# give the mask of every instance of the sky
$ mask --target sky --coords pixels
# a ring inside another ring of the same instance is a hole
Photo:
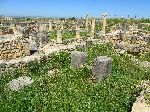
[[[132,17],[136,16],[139,18],[145,17],[146,18],[150,18],[150,0],[0,0],[0,15],[15,16],[34,16],[53,17],[84,17],[88,14],[90,16],[99,17],[103,14],[101,13],[108,13],[110,17],[114,17],[116,14],[118,18],[122,16],[127,17],[129,14],[131,18]]]

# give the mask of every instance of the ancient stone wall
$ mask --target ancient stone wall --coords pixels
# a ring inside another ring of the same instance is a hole
[[[146,51],[149,45],[150,41],[150,37],[149,35],[139,31],[136,32],[136,34],[133,34],[134,31],[124,31],[124,32],[120,30],[119,30],[115,32],[114,32],[109,35],[107,35],[107,37],[109,41],[109,42],[113,44],[114,48],[117,52],[121,52],[122,51],[132,53],[138,53]]]
[[[13,37],[11,39],[9,36],[9,38],[1,40],[0,43],[0,60],[7,60],[19,58],[26,56],[30,54],[29,49],[29,45],[28,41],[25,40],[25,39]]]

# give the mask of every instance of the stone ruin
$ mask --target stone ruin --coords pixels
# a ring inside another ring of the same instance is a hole
[[[133,24],[132,28],[131,26],[129,26],[129,30],[117,30],[107,34],[106,37],[109,41],[113,45],[115,50],[120,53],[125,53],[125,52],[133,54],[135,54],[133,53],[137,54],[141,52],[147,51],[148,49],[148,45],[150,42],[150,35],[146,33],[145,33],[141,30],[136,27],[135,28]]]
[[[108,75],[111,74],[112,66],[112,58],[105,56],[100,56],[94,59],[94,61],[92,71],[93,75],[96,79],[101,80]]]
[[[24,57],[30,55],[29,49],[28,45],[29,47],[29,45],[28,41],[23,38],[21,38],[11,35],[6,35],[5,37],[3,36],[4,37],[0,37],[4,39],[1,39],[0,44],[0,60],[7,60],[19,58]]]
[[[102,20],[103,24],[102,31],[105,36],[106,31],[106,27],[107,21],[106,21],[108,14],[106,13],[104,13],[102,14],[103,18]]]
[[[101,42],[105,43],[109,42],[113,45],[115,50],[120,53],[130,52],[132,53],[136,53],[143,52],[147,47],[148,43],[150,43],[150,35],[147,34],[139,29],[137,25],[128,26],[124,29],[119,23],[118,27],[112,26],[113,30],[110,30],[113,32],[105,34],[106,32],[107,16],[109,16],[105,13],[103,14],[102,25],[102,31],[99,32],[102,34],[97,34],[97,30],[95,26],[99,24],[99,20],[95,18],[88,19],[88,15],[85,20],[81,19],[71,20],[52,20],[45,21],[45,20],[41,21],[19,22],[11,25],[15,36],[16,35],[22,34],[23,39],[18,39],[16,38],[11,42],[12,40],[6,39],[5,41],[1,41],[0,43],[1,50],[0,59],[7,60],[13,59],[20,58],[34,54],[36,52],[40,53],[40,49],[44,48],[47,45],[50,50],[49,44],[56,47],[55,45],[59,46],[67,43],[68,44],[81,43],[80,47],[85,49],[84,51],[87,51],[86,50],[85,46],[88,47],[92,45],[93,44],[93,40],[97,39],[99,43]],[[68,32],[72,31],[76,34],[75,38],[64,40],[63,37],[64,32]],[[54,39],[50,39],[50,34],[54,33],[56,32],[56,40]],[[82,34],[80,33],[88,33],[82,36],[81,37]],[[11,43],[16,43],[14,44],[16,45],[11,45]],[[84,40],[83,36],[87,37]],[[17,46],[22,46],[20,47]]]
[[[92,68],[92,73],[93,77],[99,81],[101,81],[102,80],[110,74],[111,74],[112,68],[112,63],[113,59],[110,57],[104,56],[100,56],[96,58],[93,60],[93,64],[92,67],[89,68]],[[88,55],[87,52],[73,51],[71,54],[71,68],[74,69],[78,69],[84,66],[82,65],[85,65],[87,60]]]
[[[85,63],[86,65],[87,57],[87,53],[85,52],[75,51],[71,53],[71,68],[75,68],[74,69],[82,67]]]

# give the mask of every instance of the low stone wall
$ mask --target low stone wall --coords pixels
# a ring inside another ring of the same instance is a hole
[[[62,45],[58,46],[52,46],[48,49],[43,51],[45,51],[46,52],[36,53],[35,54],[28,56],[26,56],[22,58],[7,60],[0,60],[0,76],[5,73],[8,72],[12,72],[17,69],[20,68],[20,69],[24,69],[26,65],[29,65],[27,64],[31,61],[35,61],[35,60],[39,61],[45,59],[47,59],[49,55],[54,53],[56,52],[63,51],[67,51],[67,52],[71,50],[71,51],[75,49],[75,45],[70,46],[66,45]]]
[[[48,44],[44,47],[42,47],[44,48],[39,50],[42,51],[29,56],[26,56],[22,58],[7,60],[0,60],[0,77],[2,73],[3,75],[3,73],[11,71],[11,72],[18,68],[20,68],[24,69],[25,66],[28,65],[29,62],[32,61],[37,60],[39,61],[46,58],[47,59],[49,55],[54,53],[56,52],[65,51],[70,52],[75,50],[77,48],[75,47],[81,45],[81,47],[83,43],[73,43],[66,45],[60,44],[56,45],[58,44],[55,45],[55,43],[52,47],[50,44]],[[99,40],[93,40],[93,43],[95,43]],[[100,43],[102,42],[97,42]]]
[[[23,69],[22,70],[27,66],[30,61],[38,60],[39,61],[43,59],[44,58],[47,58],[49,56],[46,57],[46,55],[40,54],[34,54],[36,55],[28,56],[27,56],[21,59],[13,59],[9,61],[2,61],[1,59],[0,64],[0,75],[2,75],[4,73],[8,72],[12,72],[19,68],[19,69]]]
[[[105,38],[108,38],[109,42],[113,44],[115,50],[120,53],[127,52],[134,53],[138,53],[146,51],[147,47],[148,48],[150,41],[150,36],[148,35],[125,35],[127,34],[120,36],[122,35],[117,34],[113,35],[115,34],[110,34]]]
[[[7,60],[19,58],[26,57],[24,56],[30,55],[29,45],[28,41],[22,38],[18,38],[14,37],[11,38],[11,37],[4,39],[0,41],[0,60]]]

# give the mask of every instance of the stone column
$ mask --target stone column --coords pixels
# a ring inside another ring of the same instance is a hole
[[[13,31],[16,36],[17,33],[17,29],[15,25],[13,27]]]
[[[40,24],[39,27],[39,29],[42,33],[43,29],[43,24]]]
[[[38,49],[42,46],[42,42],[41,37],[42,37],[41,33],[36,32],[35,35],[35,41],[37,49]]]
[[[93,68],[92,67],[92,72],[95,78],[99,80],[101,80],[109,74],[111,73],[112,65],[112,58],[105,56],[101,56],[97,57],[94,61]]]
[[[63,32],[64,28],[63,23],[61,23],[61,29]]]
[[[88,16],[87,14],[85,21],[85,29],[87,32],[88,28]]]
[[[61,30],[57,30],[57,43],[62,43],[62,39]]]
[[[47,28],[47,24],[44,24],[44,31],[45,31],[49,30]]]
[[[49,20],[49,31],[52,31],[52,24]]]
[[[44,31],[49,31],[49,24],[45,24],[45,28],[46,30]]]
[[[102,17],[103,15],[103,21],[102,19],[103,24],[102,31],[105,36],[106,32],[106,27],[107,21],[106,21],[108,14],[107,13],[103,13]]]
[[[95,18],[92,18],[92,22],[91,31],[91,38],[93,39],[94,38],[95,26]]]
[[[76,24],[76,36],[77,42],[80,38],[80,30]]]

